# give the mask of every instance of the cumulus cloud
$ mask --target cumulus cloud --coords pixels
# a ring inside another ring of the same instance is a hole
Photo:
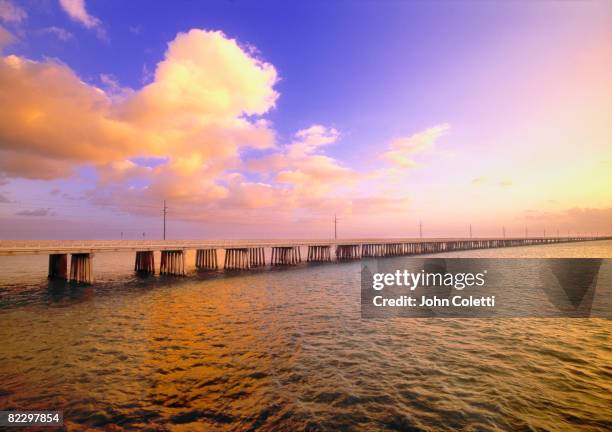
[[[54,178],[71,175],[71,168],[83,164],[91,164],[110,171],[116,169],[111,163],[137,156],[173,156],[165,170],[174,171],[174,175],[193,175],[205,171],[210,177],[220,173],[226,166],[237,163],[241,147],[267,148],[274,145],[274,135],[266,120],[252,117],[273,108],[277,94],[272,87],[276,80],[276,72],[272,66],[251,56],[222,33],[196,30],[178,36],[169,46],[164,60],[158,65],[154,81],[139,91],[122,91],[123,98],[114,98],[120,86],[111,76],[102,76],[107,92],[84,82],[66,65],[52,60],[37,62],[13,55],[0,58],[0,105],[12,107],[0,119],[0,171],[8,175],[30,178]]]
[[[100,38],[106,38],[106,34],[101,21],[96,17],[89,14],[86,9],[85,0],[58,0],[61,7],[69,16],[73,20],[79,23],[88,29],[95,30]]]
[[[245,115],[261,115],[273,108],[278,95],[273,87],[277,80],[277,72],[272,65],[260,60],[241,48],[235,40],[228,38],[220,31],[211,32],[197,29],[184,33],[180,33],[169,45],[164,60],[157,65],[153,82],[143,88],[138,94],[126,107],[126,113],[131,120],[143,124],[156,124],[160,121],[164,124],[183,124],[193,120],[197,120],[196,116],[202,116],[205,122],[223,121]]]
[[[83,197],[96,204],[113,207],[119,211],[140,214],[158,214],[159,209],[151,204],[165,199],[171,204],[173,217],[198,220],[209,219],[240,221],[255,223],[259,220],[289,220],[297,209],[312,215],[362,208],[368,204],[376,204],[378,210],[406,208],[406,197],[382,196],[380,191],[369,192],[360,187],[373,175],[368,172],[357,172],[325,152],[342,138],[337,128],[315,124],[298,131],[286,144],[279,144],[272,124],[264,117],[274,109],[279,95],[275,87],[279,77],[274,66],[261,59],[253,49],[241,45],[221,32],[195,29],[179,34],[169,43],[163,59],[157,64],[150,82],[139,89],[127,88],[112,74],[100,74],[97,86],[83,81],[70,67],[56,60],[33,61],[14,55],[0,57],[0,105],[12,107],[0,119],[0,175],[43,180],[70,177],[78,167],[86,166],[95,168],[97,185]],[[448,129],[443,125],[392,143],[389,151],[406,155],[425,150]]]
[[[410,136],[397,138],[391,142],[389,150],[382,154],[382,158],[394,166],[400,168],[407,168],[415,166],[414,156],[427,150],[433,147],[438,139],[448,133],[451,125],[445,124],[441,124],[417,133]]]
[[[272,187],[263,183],[228,178],[227,172],[241,168],[241,151],[246,148],[271,149],[275,147],[275,134],[270,123],[261,116],[274,108],[278,93],[273,88],[278,78],[274,67],[220,32],[193,30],[180,34],[169,44],[163,60],[157,65],[152,82],[140,89],[127,89],[110,74],[100,75],[101,88],[84,82],[66,65],[54,60],[33,61],[17,56],[2,57],[0,63],[0,104],[12,107],[0,120],[0,174],[35,179],[53,179],[70,176],[79,166],[95,166],[100,184],[88,197],[95,202],[131,209],[143,202],[157,201],[164,198],[185,206],[193,204],[206,207],[221,200],[228,206],[261,206],[273,195]],[[162,161],[151,168],[140,162],[143,157]]]
[[[247,164],[247,168],[255,172],[273,174],[275,182],[289,187],[301,195],[310,197],[319,196],[339,186],[347,186],[354,183],[359,175],[351,169],[341,165],[337,160],[320,153],[321,148],[334,143],[339,137],[339,132],[334,128],[327,128],[321,125],[314,125],[295,133],[295,140],[276,153],[259,159],[250,160]]]
[[[70,167],[79,163],[108,163],[136,152],[141,142],[138,131],[131,125],[115,117],[110,99],[104,92],[81,81],[67,65],[50,60],[39,63],[12,55],[0,59],[0,106],[12,106],[0,118],[0,171],[6,175],[30,178],[55,178],[71,175]]]
[[[334,128],[327,128],[321,125],[314,125],[310,127],[299,131],[295,135],[298,140],[290,145],[288,153],[292,156],[302,156],[310,154],[314,152],[321,147],[335,142],[339,137],[339,132]]]
[[[27,18],[27,14],[25,10],[8,0],[0,0],[0,20],[10,23],[20,23]]]

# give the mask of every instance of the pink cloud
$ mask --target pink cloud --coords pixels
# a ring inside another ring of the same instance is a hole
[[[99,33],[100,36],[104,36],[104,31],[102,27],[102,22],[96,17],[89,14],[86,9],[85,0],[58,0],[61,7],[69,16],[73,20],[79,23],[89,29],[96,29]]]
[[[395,167],[404,168],[408,168],[412,167],[416,164],[414,160],[415,155],[431,149],[439,138],[447,134],[450,129],[450,125],[446,124],[441,124],[409,136],[396,138],[390,143],[389,150],[383,153],[381,157]]]
[[[12,33],[0,26],[0,52],[2,52],[2,49],[15,41],[15,38]]]
[[[8,0],[0,0],[0,20],[11,23],[20,23],[27,18],[27,14],[25,10]]]
[[[85,82],[66,65],[53,60],[35,61],[13,55],[0,58],[0,105],[13,107],[0,121],[0,175],[45,180],[73,176],[77,167],[92,166],[98,175],[97,187],[86,194],[87,199],[96,204],[132,214],[158,214],[158,209],[150,204],[166,200],[171,204],[174,217],[189,220],[220,218],[224,221],[306,217],[317,218],[328,212],[365,211],[366,206],[375,205],[378,212],[405,210],[408,204],[405,191],[399,195],[365,185],[375,177],[383,184],[397,174],[394,170],[356,171],[324,151],[341,139],[340,130],[317,123],[298,131],[289,143],[279,146],[273,126],[265,117],[275,106],[279,95],[275,87],[279,77],[274,66],[258,57],[253,49],[245,48],[221,32],[195,29],[180,34],[168,44],[164,58],[158,63],[151,82],[138,89],[125,88],[110,74],[100,74],[101,88]],[[431,147],[437,138],[447,132],[448,126],[442,125],[391,143],[388,153],[414,154]],[[242,160],[243,149],[266,150],[267,156]],[[135,163],[136,158],[158,158],[164,163],[147,166]]]

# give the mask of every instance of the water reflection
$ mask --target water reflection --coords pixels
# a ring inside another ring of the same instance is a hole
[[[610,321],[601,319],[416,319],[360,320],[359,263],[303,266],[297,269],[266,271],[238,275],[196,274],[186,278],[153,278],[145,280],[131,276],[131,262],[122,273],[106,274],[97,268],[99,286],[85,287],[48,283],[43,269],[36,278],[0,275],[11,282],[0,285],[3,305],[0,311],[0,404],[4,409],[62,407],[68,430],[135,430],[460,430],[606,430],[610,423],[609,396],[609,347]]]

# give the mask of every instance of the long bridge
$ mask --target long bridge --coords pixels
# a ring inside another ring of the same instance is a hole
[[[0,256],[45,254],[49,256],[48,277],[54,279],[65,279],[78,283],[93,284],[93,259],[96,253],[135,252],[134,271],[143,274],[155,274],[155,253],[160,252],[159,274],[185,276],[187,250],[196,250],[195,266],[199,270],[219,270],[218,250],[224,250],[223,270],[245,270],[266,266],[266,255],[271,266],[295,265],[303,261],[302,249],[306,249],[305,262],[326,262],[378,257],[417,255],[467,250],[524,246],[612,239],[612,237],[573,236],[569,237],[492,238],[445,238],[416,239],[412,238],[309,240],[197,240],[87,241],[0,241]]]

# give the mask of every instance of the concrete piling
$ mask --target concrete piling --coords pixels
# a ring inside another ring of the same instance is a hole
[[[185,254],[183,250],[161,250],[160,274],[164,275],[185,276]]]
[[[136,253],[134,271],[140,274],[155,274],[154,251],[137,251]]]
[[[218,270],[217,249],[197,249],[196,252],[196,268],[199,270]]]
[[[271,261],[271,265],[275,266],[282,265],[294,265],[301,262],[301,254],[299,246],[285,246],[281,247],[272,247]]]
[[[308,246],[307,262],[327,262],[331,261],[331,247],[328,245],[315,245],[313,246]]]
[[[265,252],[263,247],[254,247],[248,249],[249,261],[249,267],[258,267],[265,266]]]
[[[360,258],[360,245],[356,244],[352,244],[348,245],[336,245],[336,260],[347,260],[356,259]]]
[[[70,272],[70,281],[78,283],[89,284],[93,284],[94,280],[93,273],[93,253],[76,253],[71,255]]]
[[[48,277],[50,279],[61,279],[66,280],[68,276],[68,265],[67,254],[49,254]]]
[[[608,240],[612,238],[607,236],[595,237],[572,237],[465,239],[406,239],[398,241],[363,239],[346,240],[344,244],[333,241],[322,241],[318,244],[308,241],[297,241],[276,246],[267,241],[261,243],[247,242],[241,245],[233,242],[235,246],[225,249],[224,269],[249,269],[266,265],[264,247],[271,247],[271,265],[294,265],[301,262],[301,247],[308,247],[307,262],[331,262],[331,248],[335,245],[335,256],[338,261],[372,257],[387,257],[426,254],[467,250],[537,245],[602,240]],[[147,245],[143,243],[110,248],[103,245],[86,246],[82,244],[75,246],[45,248],[39,246],[25,250],[23,246],[0,246],[0,255],[32,254],[49,253],[48,276],[51,279],[66,279],[81,283],[93,283],[93,252],[129,250],[136,252],[134,270],[140,273],[153,274],[155,270],[154,256],[156,244]],[[196,268],[206,270],[217,270],[219,267],[217,259],[217,251],[211,243],[177,242],[174,250],[161,250],[160,275],[185,275],[185,249],[196,249]],[[68,254],[72,254],[68,268]]]
[[[225,250],[224,269],[231,270],[245,270],[250,268],[249,261],[249,248],[229,248]]]

